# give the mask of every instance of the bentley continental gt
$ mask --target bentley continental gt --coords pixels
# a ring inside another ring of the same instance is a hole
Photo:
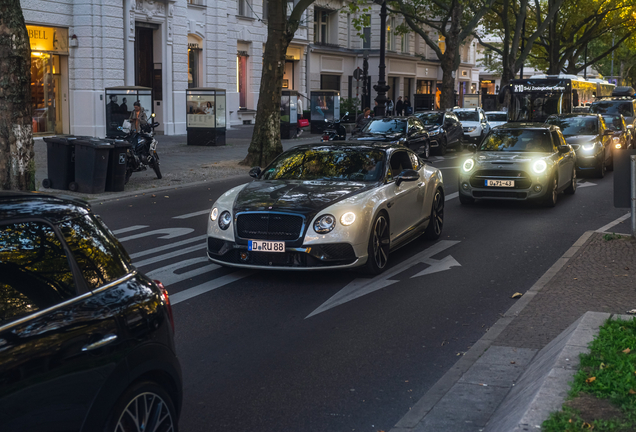
[[[299,146],[284,152],[265,168],[255,167],[250,170],[253,181],[227,191],[212,206],[208,221],[207,253],[210,261],[226,266],[265,269],[303,270],[365,267],[370,274],[378,274],[386,268],[390,252],[423,234],[427,239],[437,240],[442,232],[444,217],[444,187],[441,172],[420,159],[416,153],[400,144],[374,143],[325,144]]]

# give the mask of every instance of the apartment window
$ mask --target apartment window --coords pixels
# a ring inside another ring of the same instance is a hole
[[[321,74],[321,90],[335,90],[340,91],[340,75],[331,75]]]
[[[188,43],[188,88],[198,87],[200,86],[199,73],[200,57],[202,51],[198,43]]]
[[[187,0],[187,3],[191,5],[204,6],[205,6],[205,0]]]
[[[347,14],[347,48],[352,48],[351,43],[352,24],[351,19],[351,14]]]
[[[395,18],[390,18],[389,23],[386,30],[386,49],[392,51],[396,50],[395,49],[395,36],[394,32],[395,26]]]
[[[237,91],[239,94],[239,108],[247,109],[247,64],[248,56],[246,52],[239,51],[237,57]]]
[[[252,8],[251,0],[238,0],[238,14],[239,16],[250,17],[252,16],[251,12]]]
[[[314,43],[328,43],[329,25],[329,11],[320,9],[314,9]]]
[[[404,53],[408,53],[409,51],[409,41],[408,34],[405,34],[401,35],[401,52]]]
[[[371,27],[364,27],[363,30],[363,34],[364,38],[363,43],[363,49],[370,49],[371,47]]]

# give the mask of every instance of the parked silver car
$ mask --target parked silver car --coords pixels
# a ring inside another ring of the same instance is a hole
[[[468,147],[475,152],[461,162],[459,178],[459,199],[462,204],[471,204],[478,198],[505,200],[538,200],[550,207],[556,206],[558,192],[574,194],[576,189],[576,155],[571,146],[567,144],[558,127],[549,125],[521,123],[504,125],[492,130],[479,146]]]

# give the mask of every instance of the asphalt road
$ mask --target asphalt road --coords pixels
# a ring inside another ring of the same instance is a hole
[[[184,374],[184,405],[180,429],[187,431],[220,430],[246,431],[388,431],[409,409],[512,304],[511,294],[525,291],[587,230],[596,230],[625,214],[625,210],[613,208],[611,172],[603,179],[581,179],[575,196],[560,195],[556,208],[548,209],[530,203],[484,202],[462,207],[456,198],[457,172],[462,157],[450,152],[443,158],[432,157],[431,163],[443,170],[447,196],[444,235],[438,243],[418,239],[390,256],[391,269],[371,280],[356,272],[273,272],[226,269],[207,262],[205,255],[206,212],[219,195],[231,187],[251,180],[247,177],[93,205],[94,210],[120,238],[140,270],[165,283],[174,304],[177,348]]]

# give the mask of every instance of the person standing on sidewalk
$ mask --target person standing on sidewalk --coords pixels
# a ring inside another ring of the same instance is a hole
[[[299,93],[297,97],[297,135],[295,136],[299,137],[302,134],[303,130],[298,126],[299,124],[299,120],[304,117],[303,116],[303,111],[302,98],[301,100],[302,95]]]
[[[396,115],[398,116],[402,116],[403,115],[404,103],[401,96],[399,96],[395,106]]]
[[[131,114],[129,119],[131,123],[131,127],[133,131],[139,132],[141,131],[141,127],[147,124],[147,116],[144,109],[140,105],[139,101],[135,101],[133,105],[134,108]]]
[[[404,103],[403,107],[405,115],[411,115],[413,112],[411,104],[407,95],[404,98]]]

